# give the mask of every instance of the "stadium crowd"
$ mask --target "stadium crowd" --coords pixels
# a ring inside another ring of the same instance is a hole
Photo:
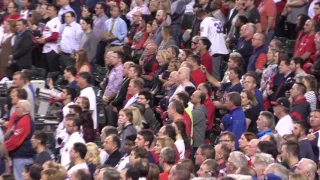
[[[163,180],[213,179],[230,180],[236,179],[285,180],[309,180],[320,179],[320,116],[318,88],[320,77],[320,0],[133,0],[2,0],[0,16],[0,81],[12,80],[12,86],[7,93],[8,100],[1,111],[0,142],[0,179],[5,180]],[[36,125],[39,119],[39,94],[32,83],[36,71],[43,71],[52,106],[57,103],[61,109],[54,115],[58,122],[53,134],[38,130]],[[101,73],[104,78],[97,78]]]

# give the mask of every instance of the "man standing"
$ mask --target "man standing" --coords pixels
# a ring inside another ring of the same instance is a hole
[[[293,173],[296,168],[299,161],[299,144],[293,141],[288,141],[283,144],[282,143],[281,150],[281,158],[284,165],[288,166],[288,169],[290,169],[291,173],[292,171]]]
[[[294,123],[293,134],[297,137],[299,144],[300,149],[299,152],[299,157],[302,158],[306,158],[317,161],[319,161],[314,159],[319,157],[317,157],[316,158],[313,152],[312,147],[309,140],[308,141],[307,136],[311,127],[310,126],[308,122],[304,121],[297,121]]]
[[[181,67],[178,71],[178,78],[179,84],[174,93],[170,98],[169,100],[171,101],[174,96],[178,93],[182,91],[185,91],[186,86],[187,87],[191,87],[195,88],[194,84],[190,81],[191,71],[189,68],[185,67]]]
[[[258,131],[257,135],[260,140],[264,135],[273,134],[274,134],[271,129],[273,127],[275,123],[273,114],[267,111],[262,111],[259,116],[257,120],[257,127]]]
[[[201,38],[198,42],[197,46],[197,50],[200,52],[201,56],[201,64],[206,67],[206,69],[210,75],[213,75],[212,62],[212,58],[210,54],[209,53],[210,48],[212,44],[211,43],[209,39],[205,38]],[[215,77],[218,75],[214,75]],[[196,86],[197,88],[197,85]]]
[[[221,63],[223,60],[225,55],[229,53],[226,46],[225,39],[223,32],[223,27],[221,23],[218,19],[209,16],[205,10],[201,9],[199,9],[196,14],[197,18],[197,19],[202,20],[202,21],[200,25],[200,35],[209,39],[212,45],[213,44],[219,44],[219,46],[211,46],[209,52],[210,54],[213,58],[213,64],[212,62],[213,68],[213,74],[215,75],[216,79],[220,80],[221,78],[220,67]]]
[[[92,28],[93,28],[93,31],[96,36],[96,37],[100,42],[101,38],[101,33],[103,32],[104,24],[105,22],[108,18],[105,13],[105,9],[106,7],[105,3],[101,2],[98,2],[95,7],[95,11],[96,17],[94,20]]]
[[[125,108],[129,107],[131,105],[137,103],[138,99],[139,93],[143,88],[144,87],[144,83],[142,79],[140,78],[136,78],[138,79],[134,79],[130,80],[129,86],[128,89],[128,94],[132,96],[126,103],[124,107]]]
[[[246,69],[247,69],[247,73],[249,71],[253,71],[258,70],[262,72],[266,63],[267,59],[267,48],[265,44],[266,40],[266,37],[261,33],[257,33],[253,35],[252,42],[253,52],[249,60],[248,65]]]
[[[80,22],[82,30],[84,31],[83,35],[80,42],[80,48],[78,49],[83,49],[86,51],[88,59],[91,64],[94,64],[97,46],[98,41],[92,30],[93,26],[93,20],[89,17],[85,17],[87,18],[82,18]]]
[[[58,6],[53,5],[49,5],[48,8],[48,14],[51,20],[47,23],[46,24],[43,30],[43,33],[42,38],[38,39],[38,43],[44,44],[43,51],[43,55],[45,62],[45,66],[48,72],[52,72],[59,71],[59,59],[58,42],[60,29],[61,25],[61,21],[57,15],[59,8]]]
[[[292,87],[290,91],[290,98],[292,98],[293,102],[292,102],[290,111],[290,115],[294,121],[302,121],[300,120],[308,121],[310,112],[310,105],[309,103],[304,96],[304,95],[306,92],[306,88],[304,84],[296,82]]]
[[[12,51],[12,55],[8,56],[11,61],[12,64],[13,62],[16,66],[16,71],[18,71],[24,69],[30,69],[32,64],[32,54],[33,44],[32,35],[28,29],[27,31],[27,25],[28,27],[27,21],[24,19],[19,19],[16,24],[16,28],[18,32],[15,41]]]
[[[93,111],[92,114],[94,129],[96,130],[98,129],[97,116],[97,110],[96,95],[92,87],[91,81],[92,82],[93,82],[91,73],[87,72],[80,72],[79,75],[78,82],[77,82],[80,89],[81,89],[80,94],[80,96],[84,96],[88,98],[89,100],[90,106],[90,110]]]
[[[200,70],[201,62],[200,57],[196,55],[192,55],[187,57],[187,62],[192,65],[192,69],[191,76],[194,82],[195,87],[198,87],[198,85],[205,82],[206,81],[206,77],[204,73]],[[210,58],[211,61],[211,56],[209,56]],[[210,67],[212,67],[211,65]],[[200,41],[199,42],[200,44]]]
[[[74,166],[69,169],[67,173],[67,179],[71,177],[74,172],[81,169],[88,170],[88,167],[86,161],[85,162],[85,157],[87,152],[87,148],[85,144],[78,142],[76,144],[75,142],[70,152],[70,156],[71,162]]]
[[[139,62],[140,67],[141,65],[142,73],[141,77],[145,82],[145,87],[153,88],[152,87],[152,81],[154,77],[154,75],[156,71],[159,67],[158,60],[157,62],[156,55],[158,47],[154,42],[151,42],[146,45],[146,46],[140,61]]]
[[[68,66],[72,66],[76,65],[74,60],[71,56],[79,50],[80,44],[81,39],[83,32],[80,25],[75,21],[75,14],[73,11],[69,11],[64,14],[65,24],[62,25],[60,31],[60,39],[59,43],[60,51],[60,65],[61,65],[63,69]]]
[[[241,107],[241,98],[239,93],[235,92],[229,92],[227,96],[225,101],[225,105],[229,112],[228,114],[224,115],[222,119],[223,131],[228,131],[232,132],[236,135],[235,144],[235,148],[239,150],[239,145],[238,141],[243,133],[246,131],[246,118],[244,113]]]
[[[71,160],[70,157],[70,152],[73,147],[75,143],[81,143],[85,144],[85,142],[83,138],[81,137],[80,132],[80,127],[82,123],[81,122],[78,116],[74,114],[68,114],[66,117],[66,121],[65,128],[66,126],[66,131],[69,135],[69,137],[64,139],[62,143],[62,146],[60,150],[61,160],[61,165],[68,169],[68,167],[70,167]]]
[[[290,62],[290,66],[291,72],[295,73],[295,78],[303,76],[305,76],[308,74],[303,70],[302,66],[303,68],[304,60],[300,57],[293,57]]]
[[[281,97],[275,102],[270,102],[274,105],[273,108],[274,114],[279,120],[275,128],[278,134],[281,136],[292,134],[293,126],[293,121],[290,115],[289,114],[290,104],[289,100],[285,97]]]
[[[205,140],[206,120],[206,115],[207,111],[203,104],[205,100],[205,94],[204,94],[199,91],[195,91],[192,95],[191,98],[191,102],[194,106],[194,109],[192,110],[193,120],[193,140],[194,152],[195,152],[197,148],[203,144],[205,144]]]
[[[142,13],[140,14],[145,14],[149,15],[150,13],[149,9],[147,5],[144,1],[145,0],[135,0],[137,6],[132,9],[131,11],[126,14],[126,18],[132,22],[133,22],[133,17],[135,12],[139,11]]]
[[[61,8],[58,13],[58,16],[61,22],[64,23],[65,19],[63,18],[65,18],[65,14],[68,12],[73,12],[75,14],[74,8],[73,10],[70,5],[70,1],[68,0],[59,0],[58,3],[59,6],[61,6]]]
[[[107,137],[106,138],[103,143],[104,149],[109,155],[108,159],[103,163],[106,165],[110,165],[108,166],[114,167],[118,164],[122,156],[121,152],[119,151],[121,144],[119,137],[115,135],[111,135]]]
[[[16,114],[18,118],[14,122],[13,127],[8,139],[4,143],[5,147],[8,151],[12,160],[13,172],[16,179],[22,179],[22,173],[24,170],[24,166],[33,162],[33,157],[35,153],[33,149],[31,144],[31,140],[34,130],[34,123],[30,115],[31,105],[27,100],[20,100],[16,106]]]
[[[54,156],[50,150],[46,148],[47,141],[47,137],[46,133],[42,132],[35,132],[32,138],[31,137],[31,142],[32,146],[36,151],[35,163],[39,164],[41,167],[45,162],[54,160]]]
[[[171,18],[172,22],[171,23],[172,37],[175,42],[175,44],[179,47],[180,47],[180,43],[181,27],[183,20],[184,15],[186,8],[186,4],[184,0],[171,0],[171,14],[172,12]]]

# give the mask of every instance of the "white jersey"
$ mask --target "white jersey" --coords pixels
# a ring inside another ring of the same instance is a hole
[[[211,56],[215,54],[228,54],[228,51],[226,46],[225,39],[223,31],[223,26],[219,20],[213,17],[207,17],[201,22],[200,27],[200,36],[208,38],[212,44],[209,50],[209,52]]]
[[[47,22],[43,30],[43,38],[45,39],[49,37],[54,33],[59,33],[61,25],[61,21],[60,21],[59,17],[56,17]],[[45,43],[43,49],[43,53],[47,53],[53,50],[57,53],[58,53],[58,41],[54,41],[56,42],[49,42]]]

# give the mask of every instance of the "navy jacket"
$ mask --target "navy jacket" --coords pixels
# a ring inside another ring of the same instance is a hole
[[[263,45],[261,46],[256,49],[254,49],[252,54],[250,58],[249,59],[248,65],[247,68],[247,72],[250,71],[255,71],[256,69],[255,70],[255,65],[257,60],[260,55],[260,54],[265,53],[265,54],[267,53],[267,49],[266,46]]]

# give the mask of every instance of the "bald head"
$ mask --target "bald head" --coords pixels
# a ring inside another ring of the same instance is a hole
[[[190,78],[190,73],[191,73],[190,69],[186,67],[181,67],[178,71],[178,78],[180,82],[181,83],[182,83],[187,80],[188,82]]]
[[[265,42],[266,40],[265,36],[261,33],[255,33],[252,40],[252,46],[255,48],[261,47]]]
[[[304,33],[311,34],[315,32],[315,30],[316,22],[313,20],[310,19],[306,21],[304,27]]]

